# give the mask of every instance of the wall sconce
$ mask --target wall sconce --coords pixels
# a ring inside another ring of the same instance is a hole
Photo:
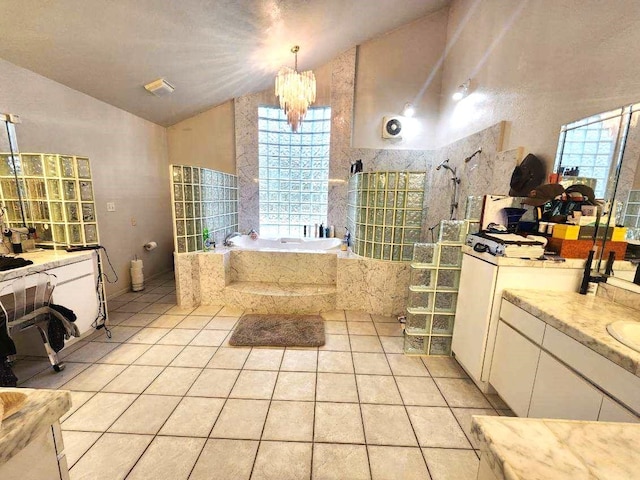
[[[402,116],[409,117],[413,117],[415,114],[415,108],[412,104],[407,102],[404,106],[402,112]]]
[[[466,97],[469,93],[470,84],[471,80],[469,79],[460,85],[458,87],[452,96],[453,101],[458,101]]]

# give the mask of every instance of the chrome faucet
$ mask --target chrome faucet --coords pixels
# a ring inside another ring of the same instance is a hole
[[[239,232],[235,232],[231,233],[226,236],[224,241],[223,244],[225,247],[229,247],[233,246],[233,244],[230,240],[238,236],[242,236],[243,235]]]

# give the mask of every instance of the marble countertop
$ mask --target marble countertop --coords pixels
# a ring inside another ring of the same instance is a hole
[[[473,416],[472,435],[478,440],[482,454],[499,480],[593,480],[597,479],[608,480],[620,479],[629,480],[640,479],[637,450],[640,443],[640,424],[597,422],[481,416]]]
[[[628,320],[640,322],[640,311],[612,302],[602,297],[581,295],[575,292],[567,292],[536,290],[503,290],[503,297],[512,303],[591,349],[635,375],[640,377],[640,353],[626,346],[615,339],[607,332],[606,327],[609,323],[618,320]]]
[[[33,264],[23,267],[5,271],[0,271],[0,282],[10,280],[29,274],[70,264],[79,262],[84,260],[91,259],[94,251],[67,252],[63,250],[44,250],[24,253],[15,256],[28,260],[32,260]]]
[[[485,252],[482,253],[474,251],[473,248],[467,245],[463,245],[462,249],[463,253],[467,254],[485,261],[492,264],[499,266],[530,267],[545,268],[565,268],[584,269],[585,259],[565,259],[565,261],[541,260],[537,260],[514,258],[493,255]]]
[[[27,400],[20,410],[9,418],[3,420],[0,426],[0,465],[5,463],[24,448],[28,443],[40,434],[43,430],[54,423],[71,408],[71,396],[68,391],[42,390],[19,388],[0,388],[0,392],[7,391],[16,391],[27,395]]]

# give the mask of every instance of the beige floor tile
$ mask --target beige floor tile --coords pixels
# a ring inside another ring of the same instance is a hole
[[[176,306],[178,305],[171,307],[171,309],[167,311],[167,314],[174,315],[179,315],[186,316],[191,314],[195,309],[195,307],[181,306]]]
[[[253,466],[259,442],[255,441],[214,439],[208,440],[188,480],[249,480]]]
[[[215,397],[226,398],[231,391],[240,371],[236,370],[205,369],[194,383],[187,393],[188,396]]]
[[[371,336],[378,335],[375,328],[373,322],[348,322],[348,329],[349,335],[366,335]]]
[[[141,311],[142,313],[159,314],[163,314],[173,307],[173,304],[167,303],[163,303],[157,302],[146,307]]]
[[[364,435],[359,405],[346,403],[324,403],[316,402],[315,421],[314,440],[318,442],[341,443],[364,443]]]
[[[281,371],[298,371],[315,372],[317,368],[317,360],[318,352],[315,350],[304,350],[286,349],[280,368]]]
[[[384,405],[361,405],[366,439],[367,444],[382,445],[413,446],[417,446],[417,440],[406,412],[404,406]]]
[[[356,375],[358,389],[360,401],[362,403],[391,404],[402,405],[402,401],[394,380],[393,376],[361,375]]]
[[[223,307],[223,305],[202,305],[194,309],[190,315],[207,316],[211,317],[216,315]]]
[[[121,306],[116,310],[119,312],[124,312],[137,313],[141,311],[149,305],[149,303],[145,302],[131,301]]]
[[[158,293],[163,295],[164,296],[175,292],[175,284],[174,284],[170,286],[169,285],[165,286],[158,286],[148,283],[146,284],[150,287],[154,287],[150,290],[150,293]]]
[[[284,354],[284,349],[253,348],[244,366],[244,369],[257,370],[271,370],[278,371]]]
[[[340,334],[344,335],[348,334],[347,325],[346,321],[332,321],[326,320],[324,326],[325,324],[325,334]]]
[[[171,363],[170,366],[177,367],[194,367],[203,368],[206,366],[217,350],[217,347],[208,347],[186,346]]]
[[[352,335],[350,336],[351,348],[352,352],[365,352],[382,353],[383,349],[381,344],[377,336]]]
[[[158,344],[169,345],[188,345],[193,339],[200,331],[195,329],[173,329],[163,337],[157,342]]]
[[[18,385],[27,388],[56,389],[61,387],[79,374],[89,368],[92,364],[82,363],[65,363],[65,369],[61,372],[55,372],[47,361],[49,367],[29,379],[25,382]]]
[[[491,408],[490,404],[471,379],[436,378],[435,381],[450,407],[485,408]]]
[[[495,410],[504,410],[509,409],[508,405],[502,399],[499,395],[495,394],[485,394],[485,396]]]
[[[236,324],[238,320],[238,317],[221,317],[217,316],[219,317],[215,317],[208,322],[204,328],[206,329],[223,330],[229,330],[233,329]]]
[[[347,322],[356,322],[361,321],[366,322],[370,322],[372,319],[370,314],[366,312],[362,311],[358,311],[346,310],[345,313]]]
[[[478,458],[473,450],[455,450],[424,448],[423,453],[432,476],[432,480],[450,480],[471,479],[476,478],[479,462]]]
[[[256,440],[260,439],[269,406],[269,400],[228,399],[217,421],[211,434],[211,437],[218,438]]]
[[[369,455],[372,476],[372,480],[431,480],[423,457],[419,448],[403,447],[375,446],[367,446]],[[457,480],[464,480],[462,477]],[[470,479],[474,477],[467,477]]]
[[[325,344],[318,349],[325,351],[336,351],[349,352],[350,350],[349,338],[348,335],[341,335],[325,334]]]
[[[95,334],[95,338],[93,335],[89,338],[93,341],[112,343],[122,343],[124,342],[133,335],[138,332],[142,328],[138,327],[116,326],[111,328],[110,327],[111,335],[111,339],[107,336],[104,329],[98,330]]]
[[[103,435],[75,465],[70,471],[70,475],[73,480],[123,480],[154,438],[150,435],[137,435],[108,433]]]
[[[128,339],[126,343],[131,343],[148,344],[152,345],[157,343],[164,336],[171,331],[169,328],[159,328],[145,327],[135,334]]]
[[[392,337],[380,336],[379,338],[385,353],[404,353],[404,341],[403,337]]]
[[[217,316],[222,317],[241,317],[244,311],[243,309],[233,307],[225,306],[218,312]]]
[[[164,367],[130,365],[113,380],[101,390],[105,392],[122,393],[142,393],[153,381],[163,371]]]
[[[162,372],[149,386],[143,393],[153,395],[165,395],[182,396],[186,393],[196,380],[202,371],[200,368],[174,367],[166,367]]]
[[[99,391],[114,378],[123,371],[127,367],[121,365],[94,364],[80,373],[69,381],[63,385],[64,389],[70,390],[87,391]]]
[[[351,353],[347,352],[319,351],[318,358],[318,372],[343,373],[353,373],[354,371],[353,363]]]
[[[377,314],[372,314],[371,317],[375,324],[376,323],[398,323],[398,317],[396,316],[381,315]]]
[[[169,418],[160,431],[158,435],[203,437],[207,438],[226,400],[218,398],[184,397]]]
[[[207,316],[197,316],[191,315],[184,318],[175,328],[180,329],[195,329],[199,330],[205,327],[210,320],[211,317]]]
[[[429,373],[422,362],[420,357],[413,357],[400,354],[387,354],[387,359],[391,367],[393,374],[397,376],[413,376],[428,377]]]
[[[400,392],[405,405],[422,406],[447,406],[444,398],[438,389],[433,379],[422,377],[395,377]]]
[[[118,347],[118,344],[97,342],[88,342],[86,345],[64,357],[64,362],[93,363],[97,361]]]
[[[514,412],[509,409],[501,409],[496,412],[501,416],[515,417],[517,416]]]
[[[137,301],[151,303],[153,303],[161,299],[165,294],[153,293],[143,293],[143,295],[137,299]]]
[[[496,416],[499,414],[493,409],[480,409],[458,408],[451,408],[453,413],[465,434],[472,445],[476,449],[480,448],[478,443],[471,433],[472,416],[476,415],[483,415]]]
[[[273,397],[274,400],[287,400],[310,401],[314,401],[315,397],[316,378],[316,374],[311,372],[280,372],[277,381]]]
[[[145,327],[155,320],[159,317],[159,313],[144,313],[145,309],[143,312],[134,314],[127,319],[119,323],[119,325],[124,326],[141,327]]]
[[[158,328],[174,328],[182,321],[186,318],[186,314],[171,314],[174,307],[165,314],[161,315],[149,325],[149,327]]]
[[[70,409],[60,418],[60,422],[64,421],[68,418],[91,398],[97,393],[93,392],[76,392],[70,391],[71,398],[72,404]]]
[[[432,377],[468,378],[468,377],[462,368],[453,357],[422,357],[422,359]]]
[[[247,358],[251,350],[248,348],[219,348],[208,364],[206,368],[235,369],[242,369]]]
[[[144,294],[141,292],[126,292],[114,298],[115,301],[121,302],[125,302],[127,303],[135,300],[141,297]]]
[[[396,336],[398,337],[403,335],[403,331],[401,325],[397,322],[395,323],[374,323],[377,334],[381,336]]]
[[[159,345],[154,345],[137,359],[133,364],[141,365],[164,366],[168,366],[184,348],[183,346]]]
[[[371,479],[368,462],[366,447],[361,445],[316,444],[313,446],[313,480],[367,480]]]
[[[278,372],[264,371],[242,370],[230,395],[230,398],[261,399],[271,399],[278,374]]]
[[[221,346],[229,332],[225,331],[217,330],[202,330],[192,341],[189,345],[198,346]]]
[[[113,326],[121,324],[125,320],[136,314],[130,312],[119,312],[115,310],[125,303],[115,302],[109,299],[109,313],[108,317],[109,325]]]
[[[102,434],[99,432],[63,431],[63,437],[64,451],[67,461],[68,468],[71,468],[98,439]]]
[[[172,396],[146,395],[141,395],[114,424],[110,427],[109,432],[122,433],[151,434],[156,434],[171,414],[180,401],[180,397]]]
[[[26,381],[37,374],[48,370],[53,371],[50,362],[44,358],[40,358],[36,360],[28,359],[18,359],[13,366],[13,372],[18,378],[19,383]],[[89,342],[78,342],[79,343],[78,349],[83,347]],[[72,349],[69,354],[73,351]]]
[[[132,394],[102,393],[97,393],[82,406],[62,424],[62,430],[73,430],[105,432],[117,419],[136,399],[138,395]]]
[[[203,447],[206,440],[202,438],[166,437],[156,437],[140,459],[131,473],[127,476],[127,480],[169,479],[174,480],[187,480],[192,469]]]
[[[261,442],[259,448],[251,479],[254,480],[292,480],[309,479],[311,472],[312,443],[282,442]]]
[[[445,407],[407,407],[410,419],[419,440],[420,446],[427,447],[454,448],[471,448],[471,446],[450,410]]]
[[[317,376],[317,383],[316,400],[326,402],[358,402],[358,395],[355,376],[354,374],[318,373]]]
[[[391,375],[391,371],[384,353],[365,353],[359,352],[357,353],[353,353],[353,361],[355,369],[355,373],[360,374]]]
[[[126,343],[119,346],[109,354],[100,359],[97,363],[116,364],[128,365],[132,363],[148,350],[152,346],[144,344],[130,344]]]
[[[274,400],[270,406],[262,438],[262,440],[273,440],[294,441],[311,442],[313,438],[314,414],[314,402],[278,401]]]
[[[343,322],[346,320],[345,313],[343,310],[334,310],[332,311],[322,312],[321,315],[325,320],[330,321],[339,321]]]

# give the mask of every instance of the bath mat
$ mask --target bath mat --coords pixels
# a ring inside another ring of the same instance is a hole
[[[241,317],[229,341],[230,345],[237,346],[262,346],[285,347],[317,347],[325,344],[325,336],[324,321],[322,317],[318,315],[284,314],[246,314]]]

